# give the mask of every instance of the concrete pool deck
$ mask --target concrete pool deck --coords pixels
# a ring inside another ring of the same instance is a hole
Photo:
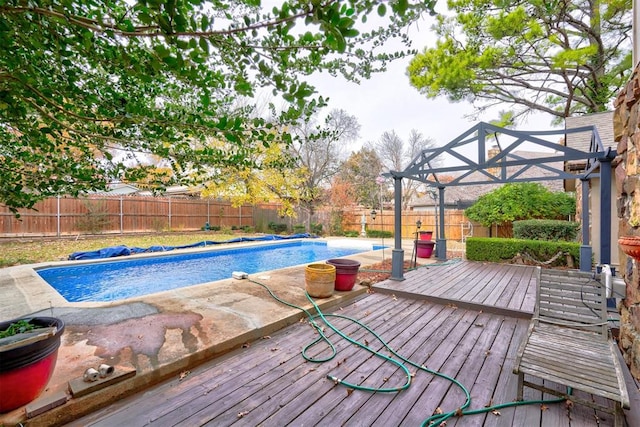
[[[312,306],[305,296],[304,265],[250,275],[248,280],[228,279],[109,303],[69,303],[39,277],[33,268],[64,264],[56,262],[0,269],[0,294],[3,302],[0,308],[0,321],[33,314],[58,317],[66,323],[55,370],[46,390],[37,400],[26,406],[0,416],[0,425],[14,425],[28,421],[29,426],[62,424],[134,392],[142,390],[172,376],[187,376],[191,368],[205,361],[262,338],[286,326],[305,319],[303,312],[275,301],[265,289],[254,281],[268,286],[279,298],[310,310]],[[96,368],[102,364],[114,366],[117,374],[124,373],[130,377],[85,395],[69,393],[69,383],[79,381],[87,368]],[[336,292],[331,298],[316,300],[322,309],[339,306],[367,294],[367,287],[356,285],[351,292]],[[344,257],[361,261],[361,269],[391,258],[391,248]],[[413,240],[403,242],[405,260],[411,260]],[[59,405],[27,419],[27,412],[34,414],[54,405]],[[421,264],[437,262],[433,259],[420,259]]]

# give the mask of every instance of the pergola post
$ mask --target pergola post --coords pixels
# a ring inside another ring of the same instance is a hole
[[[394,229],[394,248],[392,251],[392,267],[390,280],[400,281],[404,280],[403,274],[404,260],[404,251],[402,248],[402,226],[401,222],[402,216],[402,176],[394,176],[394,218],[395,222]]]
[[[589,180],[585,178],[581,180],[581,210],[582,242],[580,249],[580,271],[591,271],[592,267],[592,248],[590,244],[590,233],[589,210]]]
[[[600,165],[600,219],[601,223],[600,232],[600,264],[611,264],[611,184],[612,180],[611,173],[611,162],[612,158],[609,157],[608,151],[605,156],[599,159]]]
[[[439,193],[439,225],[438,223],[440,229],[436,241],[436,259],[441,260],[446,260],[446,256],[447,250],[446,246],[445,225],[445,201],[444,203],[445,195],[445,187],[443,186],[438,187]]]

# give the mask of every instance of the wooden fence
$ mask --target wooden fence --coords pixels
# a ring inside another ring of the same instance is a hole
[[[395,213],[391,210],[378,211],[374,220],[369,210],[355,210],[344,214],[343,229],[351,231],[361,231],[363,216],[366,223],[365,228],[386,231],[395,234]],[[488,229],[470,221],[464,215],[464,211],[449,209],[444,212],[445,239],[461,241],[471,236],[478,237],[485,237],[490,235]],[[436,218],[435,212],[423,211],[403,211],[401,217],[401,228],[402,238],[406,239],[415,238],[417,231],[433,231],[433,240],[440,231],[439,222],[440,218]],[[418,219],[421,223],[421,228],[417,230]]]
[[[16,218],[8,209],[0,207],[0,235],[7,237],[36,236],[59,236],[83,234],[112,233],[122,233],[201,230],[207,222],[211,227],[233,227],[254,226],[254,207],[250,205],[233,208],[229,202],[202,199],[167,197],[117,196],[96,195],[83,198],[64,197],[47,199],[35,204],[35,210],[20,210],[20,217]]]
[[[269,233],[268,223],[285,223],[292,232],[295,225],[305,225],[307,232],[311,223],[322,224],[324,232],[330,230],[331,209],[321,209],[311,217],[300,211],[297,218],[280,217],[278,210],[281,205],[275,204],[245,205],[237,208],[225,201],[191,198],[93,195],[83,198],[62,197],[47,199],[36,204],[36,210],[21,210],[18,220],[7,208],[0,207],[0,237],[57,237],[85,234],[116,234],[169,231],[189,231],[200,230],[208,223],[210,227],[233,228],[251,227],[256,231]],[[382,230],[395,233],[395,216],[392,210],[377,212],[376,218],[372,219],[370,210],[354,209],[342,213],[342,227],[344,231],[361,232],[363,215],[366,229]],[[446,210],[445,215],[445,238],[460,241],[469,236],[489,236],[489,230],[469,221],[461,210]],[[422,221],[421,230],[431,230],[435,239],[439,230],[434,212],[422,211],[403,211],[402,216],[402,239],[415,238],[417,220]]]

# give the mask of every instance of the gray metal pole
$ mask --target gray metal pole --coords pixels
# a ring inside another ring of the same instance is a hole
[[[589,210],[589,179],[581,179],[581,207],[582,243],[580,247],[580,271],[591,271],[592,267],[592,248],[590,244],[590,233]]]
[[[392,270],[390,278],[392,280],[400,281],[404,280],[403,274],[404,260],[404,251],[402,248],[402,177],[393,176],[394,182],[394,213],[395,217],[394,236],[395,245],[392,251]]]
[[[445,187],[438,187],[439,193],[439,226],[440,230],[437,237],[436,242],[436,258],[439,260],[446,260],[446,255],[447,251],[446,247],[445,224],[444,225],[445,217],[445,209],[444,205],[445,193]]]
[[[608,152],[604,157],[600,159],[600,214],[601,218],[600,239],[600,264],[611,264],[611,185],[612,181],[611,170],[611,159]]]

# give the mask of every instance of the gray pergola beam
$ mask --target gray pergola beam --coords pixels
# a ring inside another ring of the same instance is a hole
[[[395,246],[392,259],[392,280],[403,280],[403,252],[401,244],[401,209],[402,187],[401,182],[402,178],[415,180],[439,189],[440,222],[439,226],[440,232],[436,242],[436,255],[438,259],[446,259],[446,245],[444,217],[444,195],[446,187],[453,186],[473,185],[572,179],[580,179],[583,183],[583,193],[589,179],[598,176],[594,171],[600,166],[601,192],[601,256],[610,263],[611,214],[610,209],[611,161],[615,156],[615,151],[609,148],[605,149],[595,126],[586,126],[568,129],[544,131],[518,131],[480,122],[458,136],[442,147],[433,149],[426,149],[416,156],[403,171],[390,171],[389,175],[394,177],[394,197],[396,209],[395,222]],[[591,132],[591,143],[588,153],[539,138],[546,136],[573,134]],[[503,134],[517,139],[491,159],[486,159],[486,135]],[[547,156],[527,160],[512,153],[523,143],[531,143],[552,150],[558,154],[551,153]],[[586,168],[581,172],[573,173],[551,166],[550,163],[560,163],[564,166],[566,161],[586,160]],[[449,155],[461,161],[463,165],[435,168],[430,167],[431,163],[443,155]],[[591,248],[583,230],[583,244],[581,248],[581,269],[586,268],[586,259],[591,265]],[[521,177],[524,171],[534,166],[547,170],[551,175],[535,177]],[[474,141],[476,145],[477,161],[454,150],[467,148]],[[458,178],[446,183],[438,181],[437,174],[447,174],[454,172],[465,172]],[[586,210],[583,199],[583,227],[588,224],[588,192]],[[461,180],[472,176],[473,172],[479,172],[484,178],[462,182]],[[486,170],[501,168],[501,174],[497,177]],[[509,175],[506,168],[522,167]]]

